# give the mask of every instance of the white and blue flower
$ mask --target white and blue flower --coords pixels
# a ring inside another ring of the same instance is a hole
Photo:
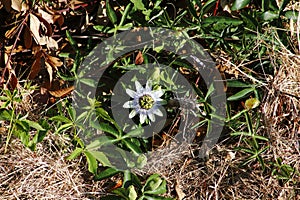
[[[164,104],[164,100],[160,98],[164,93],[163,90],[159,89],[155,90],[152,90],[152,85],[150,81],[147,81],[145,89],[138,81],[135,81],[136,92],[130,89],[126,89],[126,93],[132,98],[132,100],[125,102],[123,106],[125,108],[131,108],[132,110],[129,115],[129,118],[132,118],[138,114],[139,114],[140,124],[144,124],[148,118],[153,122],[155,121],[155,115],[159,116],[163,116],[163,114],[159,108],[160,106]]]

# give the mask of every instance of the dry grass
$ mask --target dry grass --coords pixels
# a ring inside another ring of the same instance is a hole
[[[167,151],[162,150],[156,152],[155,159],[149,162],[145,169],[135,171],[141,176],[159,173],[168,181],[168,193],[178,199],[228,199],[300,199],[300,179],[299,174],[295,173],[289,182],[283,183],[271,174],[270,168],[263,173],[258,163],[253,162],[246,166],[241,167],[240,163],[245,160],[245,154],[233,151],[237,143],[229,142],[228,138],[216,145],[207,159],[200,159],[192,154],[199,150],[198,146],[183,146],[181,150]],[[67,139],[57,135],[49,133],[44,141],[37,145],[37,151],[33,152],[25,148],[17,139],[13,139],[6,154],[3,154],[5,139],[0,133],[0,199],[98,199],[105,194],[110,185],[107,180],[94,182],[81,159],[66,162],[66,158],[72,150],[67,146],[71,143]],[[266,135],[271,139],[267,144],[271,147],[262,157],[267,162],[273,162],[278,158],[282,158],[283,163],[291,166],[300,172],[300,55],[291,53],[283,45],[280,51],[270,50],[269,54],[277,73],[270,77],[269,83],[266,87],[266,93],[261,105],[261,111],[264,116],[263,126],[259,129],[259,134]],[[300,31],[300,15],[297,24],[290,27],[293,35],[295,46],[300,49],[299,35]],[[223,64],[230,65],[230,57],[222,60]],[[235,70],[237,66],[231,65],[230,71]],[[239,71],[234,75],[243,76]]]
[[[168,182],[168,193],[178,199],[221,199],[300,199],[300,178],[296,173],[289,182],[283,183],[277,180],[275,176],[271,176],[270,169],[265,172],[262,171],[258,163],[253,162],[246,166],[241,167],[240,163],[245,159],[245,155],[232,150],[238,144],[230,142],[226,139],[213,148],[207,159],[200,159],[192,154],[198,151],[199,146],[182,146],[180,151],[176,150],[172,151],[157,151],[155,157],[160,159],[150,161],[144,170],[136,171],[140,175],[145,176],[155,173],[161,174]],[[60,136],[49,133],[46,139],[38,145],[37,151],[33,152],[23,147],[18,140],[13,139],[8,152],[3,154],[4,139],[2,137],[0,161],[0,199],[95,199],[105,195],[108,190],[108,181],[94,181],[81,160],[65,161],[71,150],[68,146],[70,141]],[[279,157],[283,159],[283,163],[292,166],[299,171],[300,165],[299,139],[300,135],[300,95],[299,90],[300,56],[282,51],[271,54],[277,71],[270,81],[265,99],[262,103],[261,110],[265,116],[264,126],[260,130],[261,134],[268,135],[270,148],[263,156],[266,162],[274,161]]]
[[[64,138],[51,134],[41,143],[38,145],[36,153],[26,148],[15,138],[9,146],[8,153],[4,154],[4,142],[1,142],[0,147],[0,195],[1,199],[87,199],[96,198],[104,194],[103,186],[104,182],[102,181],[95,182],[91,180],[91,176],[88,172],[85,167],[81,166],[81,160],[75,160],[71,162],[66,161],[66,157],[70,151],[66,146],[69,142]]]

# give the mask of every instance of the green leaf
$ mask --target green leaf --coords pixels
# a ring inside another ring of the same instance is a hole
[[[156,180],[154,179],[160,178],[159,174],[153,174],[149,177],[147,178],[149,179],[147,179],[145,184],[143,188],[143,192],[145,188],[146,190],[146,188],[150,186],[147,185],[151,182],[150,181]]]
[[[102,108],[96,108],[96,112],[98,116],[105,120],[110,122],[111,123],[116,127],[120,134],[122,131],[118,124],[111,118],[107,112],[108,111],[106,111]]]
[[[218,0],[210,0],[206,2],[201,9],[201,17],[210,10],[210,9],[216,5],[216,1]]]
[[[29,131],[30,127],[28,123],[24,120],[15,120],[15,123],[21,126],[24,131]]]
[[[115,140],[111,137],[109,137],[104,135],[102,136],[101,136],[95,139],[89,144],[86,147],[86,149],[91,150],[97,148],[99,148],[104,145],[108,144],[112,144],[114,141]]]
[[[109,1],[110,0],[106,0],[106,4],[107,14],[109,18],[113,25],[114,23],[114,26],[117,22],[117,17],[115,12],[113,8],[110,6]]]
[[[98,174],[96,174],[95,179],[98,180],[102,180],[106,178],[110,177],[120,172],[121,171],[116,170],[118,169],[112,168],[108,168],[106,169],[103,171],[102,171]]]
[[[262,10],[263,12],[269,9],[270,0],[262,0]]]
[[[72,107],[68,107],[67,110],[68,114],[73,122],[74,120],[75,122],[76,116],[76,110]]]
[[[131,132],[126,133],[124,137],[141,137],[143,135],[144,131],[145,130],[141,127],[139,127],[135,129],[130,131]]]
[[[166,185],[166,181],[164,180],[162,180],[161,184],[160,182],[154,183],[153,186],[154,184],[153,188],[150,189],[152,190],[148,190],[143,193],[148,194],[163,194],[167,192]],[[159,186],[157,187],[156,187],[157,185]],[[159,183],[159,185],[157,184]]]
[[[203,25],[209,26],[213,24],[221,24],[237,26],[243,24],[243,21],[242,20],[229,17],[221,16],[212,16],[205,18],[203,21],[204,24]]]
[[[139,168],[143,168],[147,163],[147,157],[143,154],[142,154],[138,156],[137,163],[137,167]]]
[[[119,132],[110,125],[110,124],[102,122],[98,123],[96,122],[92,122],[91,120],[91,126],[99,130],[103,130],[101,131],[112,134],[114,137],[118,138],[119,136]]]
[[[245,103],[245,108],[248,110],[256,108],[260,103],[260,101],[256,98],[249,98],[251,99],[247,99]]]
[[[143,10],[141,11],[145,10],[145,7],[142,0],[130,0],[134,5],[135,8],[139,10]]]
[[[126,7],[124,12],[122,13],[122,17],[120,22],[119,25],[120,26],[122,26],[129,13],[130,9],[131,11],[131,5],[133,4],[129,3]]]
[[[232,136],[252,136],[252,134],[248,132],[235,132],[230,134]]]
[[[157,174],[152,174],[147,180],[144,187],[143,187],[142,191],[146,194],[162,194],[166,193],[166,181],[160,178],[161,177]]]
[[[20,130],[16,130],[15,135],[16,133],[18,137],[25,146],[28,146],[29,140],[29,138],[30,136],[28,132]]]
[[[79,156],[83,151],[83,150],[84,149],[80,148],[77,147],[67,158],[67,160],[72,160]]]
[[[283,11],[291,0],[283,0],[281,5],[279,9],[280,12]]]
[[[0,121],[6,121],[4,120],[9,121],[10,121],[13,116],[12,111],[13,110],[0,109]]]
[[[242,82],[241,82],[237,80],[236,80],[231,79],[227,80],[227,87],[232,87],[241,88],[252,87],[252,85]]]
[[[84,151],[84,153],[87,159],[88,165],[88,169],[91,173],[96,174],[97,174],[98,164],[96,158],[88,151]]]
[[[214,86],[212,83],[209,88],[205,97],[205,101],[209,100],[208,99],[214,91],[215,89],[214,90]]]
[[[125,139],[121,141],[126,145],[127,149],[128,148],[136,155],[138,155],[142,153],[142,151],[139,146],[138,146],[134,143],[129,140],[131,139]]]
[[[36,133],[31,141],[29,141],[28,146],[32,151],[35,151],[36,149],[36,144],[42,141],[46,135],[47,131],[38,131],[38,133]]]
[[[279,18],[279,14],[277,12],[271,11],[268,11],[264,12],[261,16],[261,18],[265,21],[271,21],[271,20]]]
[[[59,116],[54,116],[49,119],[49,120],[54,121],[58,121],[66,123],[72,123],[72,121],[66,117],[65,116],[57,115]]]
[[[111,166],[111,164],[107,157],[103,152],[97,151],[89,151],[94,158],[95,158],[104,166]]]
[[[68,40],[70,43],[70,44],[75,51],[79,50],[78,49],[78,44],[77,43],[73,38],[68,30],[66,30],[66,35],[68,39]]]
[[[255,90],[254,86],[253,88],[248,88],[244,89],[241,91],[233,95],[226,99],[229,101],[234,101],[239,100],[247,96],[247,95]]]
[[[187,1],[189,13],[190,12],[194,18],[198,19],[197,13],[195,9],[195,7],[192,1]]]
[[[260,30],[260,26],[256,18],[252,17],[252,16],[245,12],[242,12],[241,15],[242,18],[247,27],[251,29],[252,30],[257,31],[255,30]]]
[[[122,187],[124,188],[128,188],[131,184],[132,186],[132,178],[131,174],[132,174],[130,170],[125,170],[123,173],[123,183]]]
[[[112,192],[118,195],[119,196],[120,196],[126,200],[128,200],[129,192],[129,191],[124,188],[116,188],[118,189],[114,189]]]
[[[289,11],[284,12],[284,16],[289,19],[296,20],[297,20],[299,15],[300,11],[289,10]]]
[[[176,200],[173,198],[171,198],[159,196],[152,196],[144,195],[144,198],[147,200]]]
[[[96,108],[96,111],[97,115],[98,115],[103,119],[112,123],[115,121],[109,116],[109,115],[106,110],[105,110],[102,108]]]
[[[130,185],[128,189],[129,193],[129,196],[128,194],[129,200],[136,200],[137,198],[137,192],[135,190],[134,186],[132,185],[131,186]]]
[[[231,8],[232,12],[233,11],[239,10],[247,6],[250,2],[250,0],[235,0],[233,3],[232,7]]]
[[[94,25],[93,27],[96,31],[100,31],[103,32],[105,27],[107,26],[98,25]]]
[[[41,125],[36,122],[29,120],[25,120],[27,119],[23,120],[24,121],[27,123],[28,123],[29,126],[37,130],[45,130]]]
[[[66,124],[65,124],[59,127],[56,131],[58,133],[62,132],[63,131],[73,127],[73,123],[68,123]]]
[[[88,86],[93,87],[97,87],[97,84],[94,79],[82,78],[81,78],[77,80],[80,80],[78,81]]]
[[[123,31],[131,29],[133,26],[133,24],[132,23],[128,23],[122,26],[119,26],[118,29],[119,31]]]

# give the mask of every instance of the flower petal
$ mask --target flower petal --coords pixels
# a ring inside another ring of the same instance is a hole
[[[153,113],[159,116],[163,116],[163,114],[160,109],[156,108],[154,110],[153,108]]]
[[[153,122],[155,122],[155,115],[153,113],[149,113],[148,115],[149,119]]]
[[[137,93],[139,93],[144,89],[143,86],[138,82],[140,81],[135,81],[135,85],[136,87]]]
[[[147,115],[140,113],[140,122],[141,124],[145,123],[147,116]]]
[[[134,108],[134,102],[132,101],[128,101],[123,104],[123,108]]]
[[[152,89],[152,83],[149,79],[146,84],[146,91],[150,92]]]
[[[136,110],[132,110],[129,115],[129,117],[130,119],[134,117],[137,113]]]
[[[130,89],[126,89],[126,93],[132,98],[134,98],[136,96],[136,92]]]
[[[167,101],[160,98],[158,99],[156,99],[156,103],[159,105],[166,105],[167,103]]]
[[[152,95],[153,94],[155,98],[159,98],[160,97],[164,94],[163,90],[155,90],[157,91],[152,91]]]

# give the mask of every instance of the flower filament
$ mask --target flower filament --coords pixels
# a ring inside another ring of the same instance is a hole
[[[147,110],[151,109],[154,103],[154,99],[149,95],[144,95],[140,97],[139,100],[139,104],[142,109],[146,109]]]

